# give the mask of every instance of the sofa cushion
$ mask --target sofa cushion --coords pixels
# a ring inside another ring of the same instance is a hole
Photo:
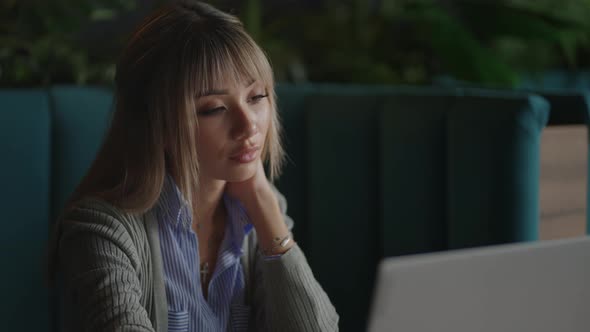
[[[50,331],[50,321],[49,294],[45,283],[46,249],[48,236],[50,203],[50,151],[51,146],[49,100],[44,90],[0,90],[0,149],[1,161],[0,182],[2,186],[0,193],[0,210],[2,214],[2,238],[0,242],[0,260],[4,266],[2,274],[3,296],[0,306],[2,314],[2,329],[6,331]]]
[[[57,86],[49,90],[52,102],[53,138],[52,201],[53,212],[52,219],[56,218],[64,207],[65,203],[93,161],[106,133],[110,118],[113,101],[113,96],[111,90],[104,88],[81,87],[71,86]]]
[[[447,138],[448,150],[448,178],[449,248],[456,248],[522,241],[538,239],[540,139],[541,132],[547,122],[549,111],[549,105],[545,99],[533,95],[488,91],[466,91],[465,95],[459,98],[449,113]]]
[[[381,192],[382,228],[380,239],[383,244],[382,256],[395,256],[444,250],[448,248],[447,237],[448,218],[447,213],[447,144],[446,140],[448,111],[455,99],[452,93],[427,95],[411,94],[393,96],[384,103],[380,118],[380,138],[379,142],[381,170],[380,188]]]

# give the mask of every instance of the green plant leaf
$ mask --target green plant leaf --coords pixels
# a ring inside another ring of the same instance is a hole
[[[98,8],[93,10],[92,10],[90,14],[90,19],[94,21],[100,21],[109,20],[113,19],[116,15],[116,11],[106,8]]]

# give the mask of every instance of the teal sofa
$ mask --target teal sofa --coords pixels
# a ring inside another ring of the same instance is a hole
[[[523,77],[517,87],[514,89],[516,93],[527,94],[535,94],[543,97],[549,102],[550,108],[550,114],[547,122],[547,126],[557,126],[582,125],[589,129],[590,123],[590,71],[586,70],[549,70],[532,75]],[[434,81],[438,86],[446,88],[469,88],[474,89],[480,87],[471,83],[454,79],[454,78],[446,76],[447,77],[440,77]],[[586,233],[590,235],[590,213],[586,213]],[[586,192],[590,192],[590,165],[587,169],[587,175]],[[588,149],[585,153],[590,157],[590,134],[587,133]],[[586,194],[586,206],[590,208],[590,195]],[[506,93],[508,90],[495,90],[500,93]]]
[[[430,89],[321,86],[293,91],[292,87],[279,87],[278,96],[289,95],[290,100],[282,105],[288,139],[294,146],[287,149],[296,153],[284,180],[301,179],[297,193],[289,186],[279,186],[291,201],[295,200],[300,214],[295,220],[305,221],[298,237],[303,243],[311,265],[317,277],[341,313],[341,331],[363,331],[373,285],[375,266],[381,257],[537,239],[539,211],[538,199],[539,155],[540,134],[547,120],[549,108],[544,98],[532,95],[459,89],[448,90]],[[289,126],[295,123],[299,130],[290,130]]]
[[[289,201],[288,212],[296,222],[295,237],[305,251],[316,276],[331,298],[341,317],[341,331],[361,331],[365,329],[377,263],[383,257],[538,239],[538,190],[540,134],[547,121],[550,106],[544,98],[531,94],[462,89],[415,88],[379,86],[278,85],[278,102],[285,129],[285,143],[290,159],[277,185]],[[5,225],[2,258],[8,265],[2,279],[6,295],[1,305],[3,325],[7,330],[36,331],[54,331],[58,329],[54,296],[43,284],[44,258],[50,224],[55,220],[67,198],[93,159],[107,128],[112,105],[112,93],[105,88],[57,86],[47,90],[0,90],[0,151],[3,157],[1,178],[0,205]]]
[[[40,90],[14,91],[0,90],[0,150],[1,160],[0,183],[2,187],[0,191],[0,207],[2,227],[2,239],[0,243],[0,261],[4,264],[0,281],[3,297],[0,306],[0,317],[3,323],[3,329],[10,331],[50,331],[51,317],[49,291],[44,285],[43,263],[49,228],[51,179],[50,167],[51,159],[51,122],[47,92]]]

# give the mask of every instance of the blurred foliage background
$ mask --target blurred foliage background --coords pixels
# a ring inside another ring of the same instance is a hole
[[[278,81],[398,84],[429,84],[443,76],[485,86],[516,87],[522,78],[551,69],[574,71],[590,67],[590,0],[314,0],[210,0],[211,4],[240,16],[248,30],[267,52],[273,64]],[[112,84],[116,57],[131,30],[145,14],[165,0],[0,0],[0,86],[35,86],[62,83],[87,84]]]

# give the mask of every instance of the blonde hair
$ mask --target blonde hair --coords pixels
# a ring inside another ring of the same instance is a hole
[[[281,128],[276,106],[273,73],[269,62],[263,51],[247,33],[238,18],[220,11],[209,5],[194,1],[184,1],[166,5],[144,20],[131,37],[118,62],[115,83],[115,110],[110,128],[96,159],[71,198],[70,203],[82,197],[91,196],[97,197],[127,211],[144,212],[151,208],[158,200],[167,171],[172,175],[185,199],[191,203],[193,194],[197,190],[199,170],[196,145],[198,125],[195,109],[196,97],[213,88],[226,77],[234,79],[240,84],[255,79],[261,80],[266,86],[271,106],[272,119],[262,152],[263,161],[267,163],[272,181],[279,175],[284,156],[280,140]]]

